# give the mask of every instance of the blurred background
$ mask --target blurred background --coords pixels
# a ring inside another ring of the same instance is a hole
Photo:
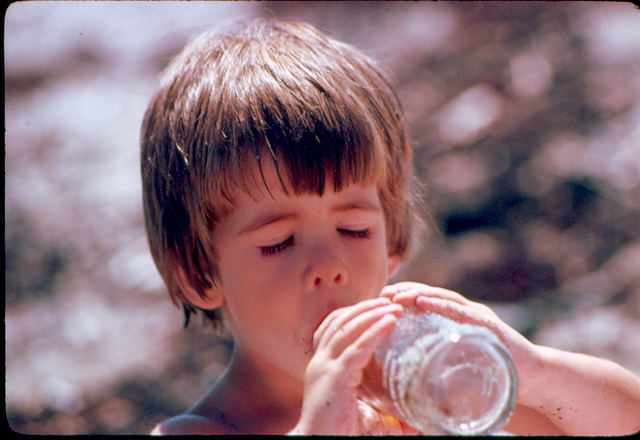
[[[502,318],[535,342],[612,359],[640,375],[640,29],[640,12],[633,4],[601,2],[462,2],[26,2],[10,4],[5,15],[5,99],[6,415],[11,429],[28,434],[146,434],[159,422],[189,408],[221,373],[232,343],[195,322],[183,330],[181,312],[171,304],[149,254],[142,219],[138,148],[139,125],[161,70],[192,36],[229,20],[262,16],[302,19],[369,53],[388,69],[408,116],[415,152],[415,166],[425,185],[425,229],[414,257],[397,277],[447,287],[492,306]]]

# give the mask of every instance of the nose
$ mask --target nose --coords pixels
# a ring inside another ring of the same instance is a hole
[[[347,271],[344,262],[337,249],[333,248],[330,244],[325,243],[311,248],[307,269],[305,275],[305,283],[309,289],[317,289],[321,287],[326,287],[344,284],[347,280]]]

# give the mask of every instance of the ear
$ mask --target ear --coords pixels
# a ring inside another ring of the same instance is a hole
[[[402,261],[401,257],[396,254],[397,255],[389,255],[388,258],[388,278],[391,278],[397,271]]]
[[[208,310],[212,310],[221,307],[224,303],[224,297],[222,293],[222,290],[219,285],[215,284],[210,288],[205,291],[205,298],[201,297],[191,283],[182,268],[178,267],[175,271],[176,280],[183,294],[188,301],[195,306],[201,309]]]

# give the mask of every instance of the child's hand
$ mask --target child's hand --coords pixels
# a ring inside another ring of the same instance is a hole
[[[293,432],[302,434],[347,435],[361,434],[362,422],[359,418],[356,390],[360,384],[364,368],[367,364],[376,348],[393,327],[403,308],[384,297],[363,301],[351,306],[335,310],[323,321],[314,334],[314,354],[306,369],[303,407],[300,420]]]
[[[539,361],[537,347],[518,332],[499,319],[491,309],[483,304],[471,301],[456,292],[423,284],[410,282],[402,282],[382,288],[381,296],[405,307],[415,306],[420,310],[433,312],[461,323],[467,323],[485,327],[494,332],[507,347],[514,361],[519,381],[518,396],[523,396],[534,383],[536,375],[536,367]]]

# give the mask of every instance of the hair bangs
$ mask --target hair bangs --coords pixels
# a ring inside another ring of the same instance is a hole
[[[269,190],[264,175],[264,168],[269,163],[274,166],[284,193],[323,195],[326,190],[331,189],[336,192],[351,184],[383,184],[386,174],[386,157],[375,128],[367,118],[335,117],[330,120],[307,112],[303,121],[293,121],[274,113],[273,109],[266,109],[259,120],[250,121],[244,134],[236,133],[236,142],[242,143],[243,147],[218,150],[216,160],[207,161],[211,167],[205,173],[210,176],[206,199],[216,204],[212,207],[218,215],[233,211],[235,190],[241,190],[255,197],[250,188],[262,188],[267,194]]]
[[[315,194],[321,197],[329,184],[334,192],[354,183],[383,185],[387,172],[388,153],[380,134],[386,130],[377,124],[374,116],[361,99],[354,99],[354,93],[347,93],[344,100],[337,91],[328,91],[328,87],[310,83],[305,87],[282,87],[286,80],[275,82],[256,81],[247,88],[252,91],[243,95],[244,105],[237,105],[238,99],[228,98],[223,100],[227,105],[217,107],[218,116],[213,138],[206,143],[213,147],[215,159],[207,161],[212,166],[205,174],[212,177],[210,182],[214,187],[215,199],[223,201],[227,208],[232,209],[234,191],[238,188],[246,192],[255,184],[266,187],[262,169],[268,161],[273,164],[285,193],[292,190],[294,194]],[[224,206],[217,206],[216,210],[224,210]]]

